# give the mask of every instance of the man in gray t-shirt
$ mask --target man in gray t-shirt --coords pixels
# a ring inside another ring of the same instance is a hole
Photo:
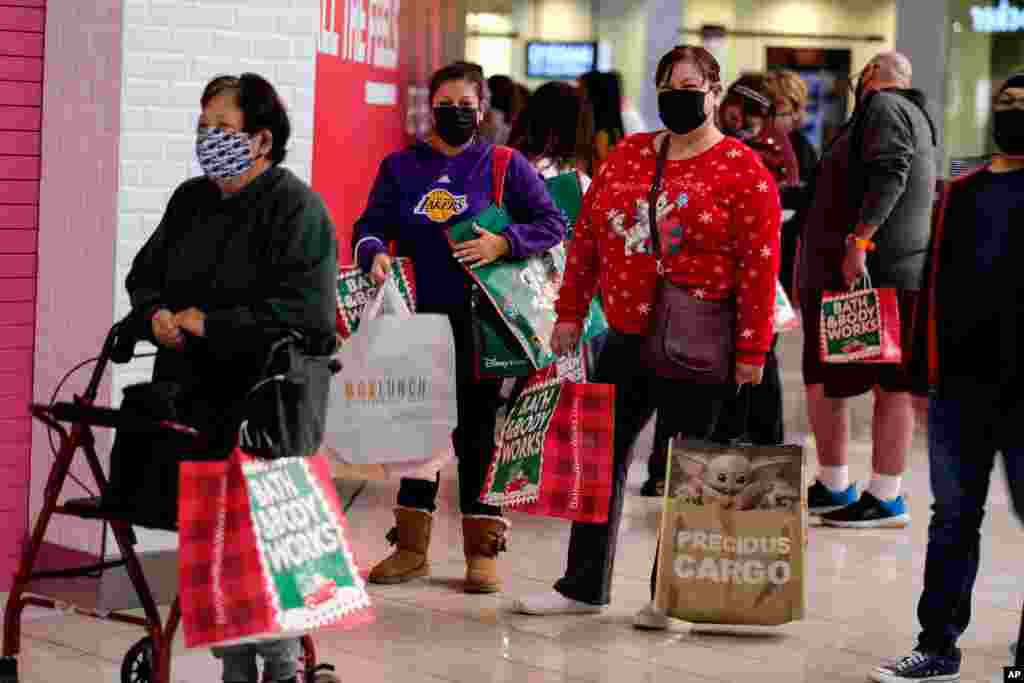
[[[873,286],[897,289],[904,347],[908,350],[917,293],[921,287],[927,255],[936,183],[936,131],[921,92],[911,89],[912,66],[906,56],[893,52],[878,54],[860,73],[854,114],[821,159],[801,239],[796,278],[798,298],[803,315],[805,341],[803,367],[811,426],[815,434],[820,467],[817,480],[809,491],[809,510],[827,525],[852,528],[905,526],[910,521],[899,487],[912,441],[915,422],[910,375],[905,364],[868,364],[828,365],[820,361],[819,328],[821,298],[824,291],[849,289],[867,272]],[[847,450],[849,439],[848,399],[872,391],[875,397],[873,470],[870,484],[859,499],[848,475]]]

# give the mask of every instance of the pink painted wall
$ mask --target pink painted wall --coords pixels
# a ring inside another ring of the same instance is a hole
[[[31,446],[31,419],[27,410],[32,394],[37,260],[43,60],[46,0],[0,0],[0,591],[8,590],[27,529]]]
[[[46,19],[45,69],[42,126],[42,167],[39,203],[38,277],[33,392],[36,401],[46,402],[63,375],[78,363],[96,355],[113,321],[115,258],[118,220],[117,216],[122,58],[122,0],[50,1]],[[42,492],[52,461],[45,427],[33,423],[29,519],[33,522],[42,503]],[[52,525],[47,541],[88,552],[99,548],[100,528],[98,524],[61,517]],[[76,374],[60,395],[66,400],[84,388],[88,371]],[[106,381],[99,401],[109,405],[111,388]],[[70,482],[65,493],[75,496],[87,495]],[[102,448],[109,433],[98,431]],[[77,470],[86,478],[86,470],[79,461]]]

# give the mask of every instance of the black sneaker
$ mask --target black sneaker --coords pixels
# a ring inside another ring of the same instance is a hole
[[[910,655],[891,662],[887,662],[875,668],[869,676],[878,683],[955,683],[960,681],[960,672],[961,654],[959,650],[950,655],[937,655],[914,650]]]
[[[910,520],[903,497],[899,497],[891,501],[881,501],[866,490],[857,502],[839,510],[821,516],[822,522],[828,526],[846,528],[901,528],[907,526]]]
[[[663,497],[665,490],[665,481],[662,479],[656,479],[650,478],[642,486],[640,493],[641,496],[646,497]]]
[[[808,488],[808,513],[814,515],[821,515],[841,509],[857,502],[857,494],[856,485],[852,484],[844,491],[837,493],[833,492],[819,481],[815,480],[814,484]]]

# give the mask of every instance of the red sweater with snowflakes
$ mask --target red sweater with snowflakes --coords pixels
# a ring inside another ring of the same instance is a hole
[[[691,159],[666,162],[657,211],[666,278],[701,298],[720,301],[734,296],[737,303],[736,358],[739,363],[761,366],[772,344],[774,307],[779,266],[781,207],[776,183],[756,153],[742,143],[727,137],[707,151]],[[593,297],[599,288],[611,328],[626,334],[648,334],[657,280],[657,267],[650,239],[648,197],[656,165],[655,133],[633,135],[620,143],[606,161],[586,197],[569,250],[567,269],[557,304],[559,322],[583,322]]]

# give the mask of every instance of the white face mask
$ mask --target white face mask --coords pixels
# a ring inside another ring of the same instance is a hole
[[[234,178],[242,175],[252,168],[254,164],[250,146],[251,136],[243,132],[231,132],[220,128],[208,127],[200,127],[197,133],[196,150],[198,161],[205,175],[210,179],[217,180]]]

